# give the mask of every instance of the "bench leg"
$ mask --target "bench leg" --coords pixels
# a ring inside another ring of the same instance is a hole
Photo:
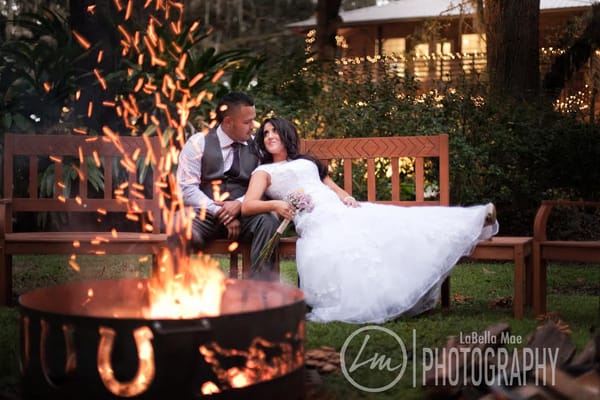
[[[229,270],[229,277],[233,279],[238,279],[239,274],[238,263],[238,255],[236,251],[230,253]]]
[[[539,245],[534,244],[533,253],[533,307],[535,316],[536,316],[546,313],[546,287],[547,283],[546,279],[546,262],[541,259],[541,249]]]
[[[12,255],[6,255],[0,248],[0,306],[8,306],[12,305]]]
[[[526,291],[525,304],[528,308],[533,306],[533,255],[531,254],[525,259],[526,271],[526,284],[525,289]]]
[[[242,258],[243,262],[242,269],[242,278],[244,279],[248,279],[250,278],[252,274],[250,252],[251,254],[250,246],[245,246],[242,250]]]
[[[448,276],[444,281],[442,284],[441,291],[441,302],[442,308],[448,308],[450,305],[450,277]]]
[[[524,308],[524,297],[525,273],[524,246],[516,246],[514,257],[515,255],[514,284],[513,308],[514,318],[519,320],[523,318]]]

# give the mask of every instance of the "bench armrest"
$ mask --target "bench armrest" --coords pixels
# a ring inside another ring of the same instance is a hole
[[[534,241],[547,241],[547,224],[551,211],[556,207],[595,207],[600,209],[600,202],[568,200],[544,200],[539,207],[534,220]]]

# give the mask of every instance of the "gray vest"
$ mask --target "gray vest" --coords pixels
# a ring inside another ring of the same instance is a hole
[[[224,162],[221,150],[221,146],[215,129],[211,129],[205,137],[205,144],[204,151],[201,162],[202,174],[200,188],[207,196],[213,199],[213,181],[221,181],[220,188],[220,193],[229,192],[229,199],[234,199],[244,195],[247,189],[251,174],[258,164],[258,158],[255,152],[252,140],[248,141],[248,145],[242,145],[239,150],[240,162],[240,174],[236,177],[230,177],[225,174],[224,167]]]

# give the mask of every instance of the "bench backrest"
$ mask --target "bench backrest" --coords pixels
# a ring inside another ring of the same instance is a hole
[[[433,136],[412,136],[332,139],[306,139],[301,141],[301,152],[311,154],[327,164],[330,169],[340,167],[343,172],[343,187],[348,193],[353,194],[353,167],[364,165],[366,159],[366,172],[367,198],[358,200],[376,201],[383,203],[412,206],[417,205],[449,205],[449,150],[447,133]],[[377,192],[377,187],[382,185],[381,181],[382,175],[389,176],[389,182],[383,185],[392,192],[389,199],[381,200]],[[427,199],[425,194],[427,182],[438,184],[438,195],[432,200]],[[411,170],[409,174],[401,174],[401,162],[403,158],[409,158],[413,160],[414,171]],[[407,199],[401,196],[401,184],[408,184],[413,185],[414,198]],[[401,183],[401,175],[410,178]],[[377,171],[383,165],[384,171]]]
[[[8,208],[12,213],[23,212],[84,212],[101,214],[115,212],[125,213],[129,219],[139,218],[148,222],[152,233],[159,233],[161,228],[161,209],[163,198],[154,178],[145,179],[144,185],[140,184],[139,164],[148,161],[154,171],[161,154],[161,145],[159,137],[118,137],[114,141],[104,136],[6,134],[4,144],[4,196],[12,199]],[[402,205],[449,205],[449,177],[448,136],[443,134],[434,136],[416,136],[328,139],[309,139],[301,141],[301,151],[309,153],[342,173],[343,186],[348,193],[353,194],[353,168],[363,168],[367,191],[365,200]],[[44,197],[40,190],[40,184],[44,184],[43,171],[52,171],[54,188],[52,197]],[[88,177],[92,169],[99,174],[106,190],[91,190]],[[438,186],[438,195],[432,199],[426,199],[425,192],[427,182],[435,182]],[[403,158],[411,158],[413,169],[407,174],[401,174],[401,162]],[[382,176],[390,181],[383,184],[390,193],[387,199],[381,199],[376,190],[382,185]],[[401,185],[411,184],[414,197],[408,198],[401,196]],[[65,172],[71,176],[73,186],[68,194],[64,190]],[[7,233],[12,231],[10,217],[4,228]],[[16,188],[24,185],[24,193],[17,193]],[[387,170],[382,174],[381,165]]]
[[[77,135],[52,135],[6,134],[4,141],[4,196],[11,199],[9,207],[12,213],[21,212],[77,212],[98,213],[98,217],[114,212],[125,213],[127,219],[148,223],[143,230],[149,233],[159,233],[161,225],[160,191],[152,174],[157,171],[156,164],[161,156],[161,145],[158,137],[118,137],[113,141],[106,137],[96,137]],[[44,185],[53,182],[54,188],[46,188],[48,192],[53,192],[52,196],[45,196],[40,189],[40,184]],[[95,182],[103,182],[103,187],[93,188],[90,184],[89,173],[96,177]],[[142,185],[140,171],[145,170],[149,174]],[[6,220],[6,232],[12,232],[11,221]],[[65,189],[65,177],[70,180],[70,190]],[[54,177],[48,179],[49,171]]]

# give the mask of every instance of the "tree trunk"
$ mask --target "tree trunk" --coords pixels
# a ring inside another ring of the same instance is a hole
[[[484,14],[486,26],[487,48],[487,64],[490,86],[493,93],[509,95],[519,99],[530,99],[536,97],[539,92],[540,75],[539,70],[539,16],[540,0],[485,0]]]
[[[317,9],[317,20],[316,49],[319,59],[323,61],[333,60],[336,55],[336,40],[337,28],[341,20],[338,14],[342,0],[318,0]]]

